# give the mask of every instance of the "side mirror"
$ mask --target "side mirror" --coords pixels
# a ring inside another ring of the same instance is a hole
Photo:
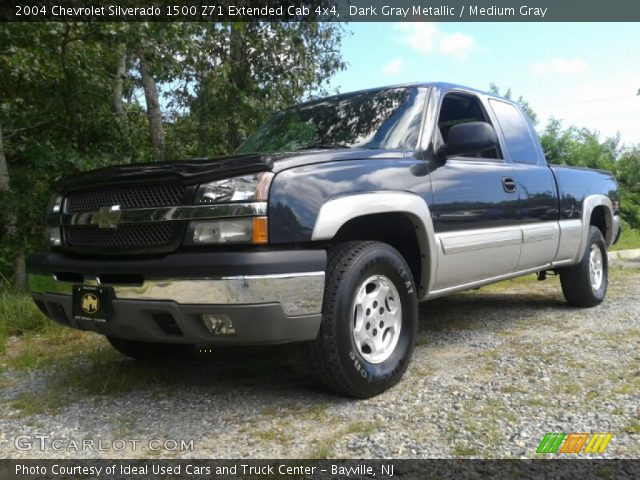
[[[451,156],[479,153],[496,148],[498,143],[497,137],[494,129],[489,123],[483,122],[470,122],[452,126],[448,134],[447,143],[439,148],[437,153],[439,157],[444,158]]]

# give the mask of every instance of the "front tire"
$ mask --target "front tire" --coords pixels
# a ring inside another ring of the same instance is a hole
[[[415,342],[418,320],[418,306],[415,284],[410,270],[403,257],[392,246],[379,242],[346,242],[336,245],[329,253],[326,284],[323,305],[323,318],[318,338],[306,345],[306,359],[311,373],[322,386],[336,393],[357,398],[368,398],[379,394],[395,385],[403,375],[409,363]]]
[[[581,307],[593,307],[600,304],[605,298],[608,285],[608,260],[605,242],[600,230],[594,226],[590,226],[587,244],[583,257],[578,264],[560,270],[560,279],[563,293],[565,298],[570,305]]]
[[[107,339],[112,346],[114,348],[124,355],[137,360],[151,360],[156,361],[161,360],[170,361],[178,357],[182,358],[194,352],[194,346],[189,344],[175,344],[157,343],[129,340],[115,337],[107,336]]]

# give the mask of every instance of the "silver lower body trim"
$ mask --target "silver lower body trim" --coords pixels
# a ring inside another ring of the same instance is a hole
[[[583,239],[583,221],[580,219],[563,219],[558,222],[560,229],[560,240],[554,262],[560,262],[569,261],[569,263],[575,263],[577,254]]]
[[[545,268],[565,266],[575,263],[575,256],[582,240],[583,225],[581,219],[542,222],[500,227],[439,233],[435,235],[438,245],[438,264],[435,288],[429,296],[471,288],[503,278],[510,278],[524,272],[544,270]]]
[[[325,279],[325,272],[307,272],[301,273],[190,279],[157,279],[147,280],[141,285],[110,285],[117,299],[153,300],[158,301],[171,301],[181,304],[206,305],[215,304],[231,305],[244,304],[280,303],[286,316],[295,316],[321,313]],[[71,295],[74,283],[57,280],[53,275],[29,274],[29,289],[35,293],[51,293]],[[85,285],[97,285],[97,280],[85,280]]]
[[[470,289],[489,284],[498,282],[523,275],[534,273],[551,268],[551,263],[545,265],[541,265],[534,268],[531,268],[489,278],[454,286],[432,291],[427,297],[428,300],[456,292]]]
[[[548,263],[554,260],[557,253],[560,240],[560,227],[556,221],[522,224],[523,241],[518,263],[516,270],[522,270],[530,268],[534,268],[539,265]]]
[[[477,281],[514,271],[517,265],[522,243],[522,231],[520,225],[511,226],[440,233],[436,235],[436,240],[439,247],[436,281],[434,285],[434,291],[448,290],[459,285]]]

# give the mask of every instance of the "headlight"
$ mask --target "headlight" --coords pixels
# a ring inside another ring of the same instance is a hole
[[[274,175],[272,172],[261,172],[261,173],[239,176],[212,182],[200,185],[196,193],[194,204],[206,204],[236,202],[243,202],[266,201],[268,197],[269,188]]]
[[[215,220],[192,221],[189,225],[186,237],[185,243],[193,245],[202,244],[227,244],[236,243],[263,244],[267,243],[267,217],[245,217],[243,218],[234,218]]]

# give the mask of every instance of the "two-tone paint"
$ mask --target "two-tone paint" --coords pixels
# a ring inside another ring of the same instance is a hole
[[[566,167],[548,166],[533,127],[523,114],[528,132],[536,147],[536,163],[520,163],[510,155],[489,100],[505,101],[496,97],[453,85],[433,84],[424,109],[423,127],[418,148],[414,151],[355,151],[345,158],[332,153],[337,158],[297,167],[291,164],[276,176],[272,186],[269,204],[271,241],[275,243],[329,241],[349,222],[362,216],[390,212],[406,216],[414,223],[421,251],[420,299],[425,299],[527,273],[575,264],[583,255],[590,222],[601,227],[593,212],[602,217],[602,228],[608,246],[616,239],[619,223],[617,184],[611,173]],[[502,160],[457,157],[444,160],[435,155],[438,139],[436,133],[438,113],[444,97],[451,93],[472,95],[479,99],[496,131],[502,154]],[[505,181],[512,182],[511,189],[506,188]]]
[[[323,249],[349,223],[364,216],[384,213],[402,215],[414,225],[420,253],[419,299],[424,299],[522,274],[574,264],[581,258],[589,226],[596,212],[595,224],[602,228],[608,246],[616,239],[619,221],[617,184],[611,174],[598,171],[548,166],[532,125],[526,119],[527,133],[536,141],[536,163],[520,163],[510,155],[490,101],[503,99],[454,85],[437,83],[405,86],[424,90],[423,118],[417,147],[412,150],[372,150],[356,149],[307,151],[273,155],[246,155],[186,162],[114,167],[78,176],[62,187],[61,193],[115,184],[150,183],[175,179],[189,186],[221,178],[266,170],[274,172],[267,209],[269,220],[269,244],[277,249],[299,244]],[[437,121],[442,101],[448,94],[471,95],[479,100],[496,131],[502,155],[500,160],[458,157],[443,159],[434,154],[438,147]]]

